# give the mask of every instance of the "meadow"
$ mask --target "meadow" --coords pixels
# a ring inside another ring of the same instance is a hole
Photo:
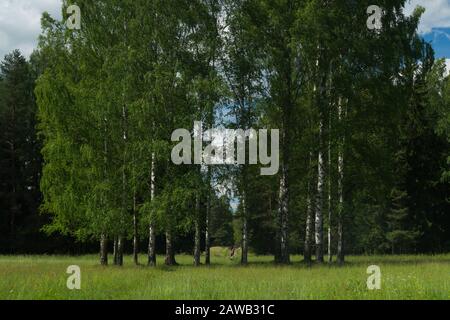
[[[162,300],[235,299],[360,299],[376,300],[381,299],[450,299],[450,254],[431,256],[412,255],[396,256],[349,256],[346,265],[342,267],[334,265],[313,265],[309,267],[303,263],[301,256],[292,256],[292,265],[286,266],[273,265],[271,256],[250,256],[250,264],[246,266],[239,266],[239,259],[232,260],[219,250],[212,254],[212,266],[192,267],[192,256],[177,255],[177,262],[181,265],[174,267],[162,266],[163,257],[158,257],[159,267],[133,266],[131,256],[125,256],[125,265],[121,267],[112,266],[104,267],[100,266],[96,255],[76,256],[0,256],[0,300],[29,299],[74,299],[78,300],[91,299],[158,299]],[[377,265],[381,268],[382,278],[381,290],[368,290],[366,282],[369,276],[366,272],[369,265]],[[66,285],[68,275],[65,270],[71,265],[78,265],[81,270],[81,290],[69,290]],[[140,258],[143,264],[147,259],[143,254]]]

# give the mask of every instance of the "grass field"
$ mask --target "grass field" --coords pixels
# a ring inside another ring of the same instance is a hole
[[[0,256],[0,299],[168,299],[173,300],[190,299],[368,299],[450,299],[450,255],[428,256],[360,256],[348,257],[348,263],[343,267],[324,265],[314,265],[309,268],[301,262],[301,257],[293,256],[293,263],[289,266],[277,266],[271,263],[273,257],[263,256],[251,256],[249,265],[245,267],[238,266],[238,259],[232,261],[219,251],[212,255],[213,266],[193,268],[191,256],[176,256],[180,266],[151,268],[133,265],[130,257],[125,257],[125,266],[121,268],[112,266],[106,267],[99,266],[97,256],[93,255],[77,257],[61,256]],[[370,265],[379,265],[382,273],[382,286],[380,290],[371,291],[367,289],[366,281],[369,275],[365,272]],[[67,277],[66,270],[69,265],[78,265],[81,269],[81,290],[69,290],[66,285]],[[163,257],[158,257],[158,264],[163,263]],[[146,257],[142,256],[140,261],[145,262]]]

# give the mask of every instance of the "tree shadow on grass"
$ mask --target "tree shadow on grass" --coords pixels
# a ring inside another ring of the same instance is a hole
[[[254,267],[261,268],[283,268],[314,269],[319,267],[326,268],[364,267],[372,265],[415,265],[435,263],[444,264],[450,264],[450,255],[436,256],[426,256],[421,255],[417,256],[352,256],[342,265],[334,261],[330,263],[327,262],[319,263],[314,260],[311,262],[307,262],[303,260],[297,260],[293,261],[289,264],[276,263],[275,260],[253,261],[250,258],[247,264],[242,264],[238,261],[222,262],[217,262],[211,261],[210,265],[202,264],[196,268],[193,263],[182,263],[172,266],[168,266],[161,263],[154,267],[150,267],[146,265],[140,265],[141,268],[154,268],[166,272],[173,272],[177,270],[186,268],[203,270],[207,269],[228,268],[250,268]]]
[[[326,262],[322,263],[317,263],[315,260],[310,263],[303,261],[293,263],[293,265],[304,268],[325,267],[335,268],[348,267],[366,267],[372,265],[418,265],[434,263],[445,264],[450,264],[450,256],[425,256],[422,255],[418,256],[360,256],[352,259],[346,260],[342,265],[334,261],[330,263]]]
[[[335,261],[330,263],[328,262],[319,263],[315,261],[307,262],[304,260],[296,261],[286,264],[276,263],[274,260],[270,261],[249,261],[247,265],[236,264],[226,265],[230,267],[250,267],[254,266],[259,267],[286,267],[304,269],[308,269],[320,267],[338,268],[347,267],[366,267],[372,265],[418,265],[435,263],[444,264],[450,264],[450,256],[445,256],[363,256],[348,260],[341,264]],[[217,264],[221,266],[225,265]]]

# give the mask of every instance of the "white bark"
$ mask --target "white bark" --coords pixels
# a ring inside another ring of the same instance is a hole
[[[124,240],[122,236],[119,236],[118,239],[118,246],[117,250],[118,252],[117,261],[117,265],[122,266],[123,264],[123,258],[124,244]]]
[[[304,258],[305,262],[310,263],[311,261],[312,229],[313,231],[313,213],[312,196],[311,194],[312,190],[311,185],[313,184],[312,181],[311,166],[313,155],[310,151],[308,170],[307,180],[307,192],[306,207],[307,205],[306,212],[306,228],[305,233],[304,254]]]
[[[122,215],[120,223],[126,218],[127,212],[127,176],[126,172],[127,156],[128,132],[128,120],[127,118],[128,114],[127,106],[124,103],[122,109],[123,133],[123,140],[124,144],[123,149],[123,153],[122,184]],[[117,265],[122,266],[123,264],[123,253],[124,239],[121,234],[118,238]]]
[[[325,99],[326,93],[326,78],[320,69],[320,55],[316,62],[317,72],[318,91],[314,87],[315,99],[319,113],[319,130],[318,141],[319,145],[318,156],[318,168],[317,185],[315,219],[315,235],[316,257],[316,262],[323,263],[323,197],[325,173],[324,166],[324,133],[325,113],[323,100]],[[320,54],[320,46],[318,46],[319,56]]]
[[[328,242],[327,248],[328,258],[328,262],[331,263],[333,258],[332,251],[332,174],[331,169],[332,165],[331,140],[331,136],[328,141],[328,234],[327,238]],[[329,124],[329,134],[331,134],[331,122],[332,120],[331,113],[330,111]]]
[[[195,223],[194,252],[194,265],[199,267],[200,263],[201,250],[200,245],[200,231],[201,233],[200,226],[200,196],[199,192],[197,192],[195,202],[195,218],[194,225]]]
[[[153,217],[151,217],[151,221],[149,225],[149,234],[148,257],[148,265],[151,266],[155,266],[156,264],[156,249],[155,251],[156,242],[155,229],[153,221]],[[152,153],[151,165],[150,180],[150,201],[153,202],[155,195],[155,155],[156,154]]]
[[[108,258],[107,243],[107,239],[106,235],[102,234],[101,236],[100,245],[100,262],[102,266],[106,266],[108,263]]]
[[[318,155],[318,165],[317,188],[316,200],[315,221],[315,235],[316,257],[317,262],[323,262],[323,197],[324,171],[324,165],[323,152],[321,147],[323,138],[323,122],[321,119],[319,126],[319,135],[320,145]]]
[[[207,180],[207,201],[206,208],[205,239],[205,264],[208,265],[210,264],[210,245],[211,247],[210,240],[210,226],[211,204],[211,189],[210,191],[211,186],[210,171],[210,166],[208,166]]]
[[[338,159],[338,198],[339,202],[338,219],[338,234],[337,257],[338,263],[340,264],[344,263],[344,246],[343,223],[344,197],[343,192],[344,166],[344,149],[345,139],[342,137],[340,140]],[[342,98],[339,98],[338,107],[338,115],[341,128],[342,128],[343,117]]]
[[[288,201],[289,201],[288,197],[287,174],[287,168],[283,165],[282,173],[280,179],[279,205],[280,229],[280,263],[289,263],[290,259],[288,249]]]
[[[116,237],[114,237],[113,246],[113,261],[114,265],[117,265],[118,257],[118,238]]]
[[[247,212],[246,193],[245,195],[245,191],[242,196],[242,212],[243,210],[242,218],[242,243],[241,260],[241,264],[245,264],[244,265],[248,263],[248,229]]]

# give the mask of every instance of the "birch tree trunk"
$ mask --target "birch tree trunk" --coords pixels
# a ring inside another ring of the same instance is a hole
[[[337,261],[340,265],[344,263],[344,243],[343,224],[344,202],[343,186],[344,172],[344,148],[345,140],[344,135],[342,132],[343,115],[342,104],[342,98],[339,98],[338,107],[338,114],[341,130],[341,135],[338,153],[338,196],[339,202],[337,236],[338,236],[337,251]]]
[[[155,266],[156,264],[156,241],[155,228],[152,216],[150,221],[149,228],[149,233],[148,256],[148,265],[151,266]],[[150,201],[153,202],[155,195],[155,155],[153,152],[151,161],[150,184]]]
[[[108,129],[107,125],[108,123],[107,118],[105,115],[103,119],[104,125],[103,150],[103,165],[104,163],[103,172],[104,176],[103,177],[106,181],[108,174],[108,143],[107,139],[108,133]],[[102,234],[100,242],[100,261],[101,265],[108,265],[107,239],[106,235]],[[116,260],[116,238],[114,238],[114,265]],[[103,197],[104,204],[105,206],[108,197]]]
[[[294,104],[293,102],[292,77],[292,70],[291,59],[292,53],[289,48],[286,53],[286,57],[287,69],[283,71],[285,79],[285,83],[282,84],[287,88],[283,93],[282,104],[282,128],[281,132],[282,140],[282,154],[279,193],[279,201],[280,245],[280,262],[283,264],[289,264],[290,260],[288,238],[289,232],[288,228],[289,224],[289,169],[291,149],[291,137],[292,117],[291,117]]]
[[[243,210],[242,219],[242,241],[241,260],[241,264],[246,265],[248,262],[248,228],[247,211],[246,194],[247,193],[243,192],[242,199],[242,212]]]
[[[306,206],[307,204],[306,221],[305,239],[304,248],[304,261],[309,264],[312,262],[311,256],[312,254],[311,249],[312,241],[313,219],[313,215],[312,194],[311,196],[312,189],[311,187],[313,183],[312,180],[311,167],[313,154],[310,151],[309,161],[307,181],[307,193]]]
[[[322,62],[324,59],[321,55],[321,48],[319,44],[318,48],[319,54],[316,62],[317,72],[317,84],[314,88],[316,105],[319,110],[319,122],[318,145],[319,143],[318,157],[317,188],[315,208],[315,239],[316,261],[320,263],[324,263],[323,244],[323,204],[325,171],[324,160],[324,144],[325,136],[324,132],[325,120],[325,104],[324,102],[326,94],[326,74],[323,70]]]
[[[281,224],[281,236],[280,240],[281,260],[282,263],[289,263],[290,259],[288,249],[288,195],[287,178],[285,172],[281,178],[280,187],[280,200],[281,206],[280,210]]]
[[[206,265],[210,265],[210,245],[211,247],[210,240],[210,226],[211,204],[211,179],[210,166],[208,166],[207,171],[207,194],[206,213],[205,234],[205,263]]]
[[[280,262],[286,264],[290,262],[290,259],[288,249],[288,204],[289,198],[288,200],[287,172],[287,168],[283,167],[281,176],[280,181],[280,197],[279,201],[280,201],[279,207],[280,225]]]
[[[138,227],[136,203],[136,194],[134,194],[133,197],[133,260],[135,265],[139,265],[138,254],[139,254],[139,250],[138,245],[139,247],[138,231]]]
[[[195,220],[194,225],[195,223],[194,253],[194,266],[200,266],[201,250],[200,245],[201,247],[201,241],[200,236],[201,238],[200,221],[200,196],[199,192],[196,193],[195,206]]]
[[[331,263],[333,258],[332,251],[332,176],[331,172],[332,164],[331,139],[331,136],[329,136],[328,143],[328,234],[327,238],[328,242],[327,247],[328,258],[328,262]],[[330,110],[329,123],[329,135],[331,132],[331,112]]]
[[[118,265],[118,237],[114,237],[113,250],[113,261],[114,265]]]
[[[108,258],[107,243],[107,239],[106,235],[102,234],[101,236],[100,243],[100,263],[103,267],[104,266],[108,265]]]
[[[117,258],[117,265],[119,266],[123,266],[123,258],[124,244],[124,240],[122,236],[119,236],[118,238],[117,253],[118,251]]]
[[[173,249],[172,236],[171,231],[166,231],[166,252],[165,263],[166,265],[171,266],[176,265],[175,256]]]
[[[127,215],[127,175],[126,171],[127,159],[128,130],[128,112],[125,102],[122,108],[123,144],[123,157],[122,162],[123,160],[122,177],[122,215],[120,223],[122,223]],[[118,235],[118,250],[117,265],[122,266],[123,264],[123,252],[124,240],[122,235]]]
[[[156,241],[155,230],[152,222],[149,227],[149,237],[148,256],[148,265],[151,266],[156,266]]]
[[[324,171],[324,163],[322,145],[323,147],[323,119],[321,119],[319,126],[319,141],[318,164],[317,189],[316,200],[315,223],[315,238],[316,254],[316,258],[317,262],[322,263],[324,262],[323,255],[323,188],[325,172]]]

